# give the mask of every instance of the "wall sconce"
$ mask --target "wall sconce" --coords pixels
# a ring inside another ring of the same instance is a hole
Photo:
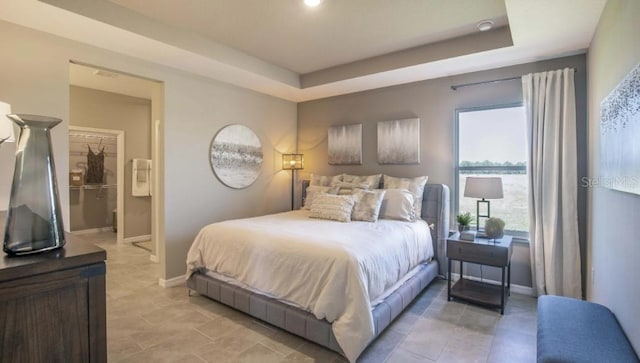
[[[12,113],[10,104],[5,103],[0,101],[0,145],[4,142],[15,142],[15,138],[13,126],[13,122],[6,116]]]
[[[484,199],[499,199],[503,198],[503,190],[502,179],[499,177],[467,177],[466,180],[464,193],[464,197],[481,198],[483,199],[477,201],[476,220],[476,230],[480,231],[479,222],[480,217],[490,218],[490,201]],[[482,203],[486,204],[486,214],[480,214],[480,204]]]
[[[294,208],[294,203],[295,171],[304,169],[304,158],[303,154],[282,154],[282,170],[291,170],[291,175],[292,179],[291,184],[291,210],[295,209]]]

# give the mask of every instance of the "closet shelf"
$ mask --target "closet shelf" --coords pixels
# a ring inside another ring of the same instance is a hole
[[[70,189],[75,189],[94,190],[110,188],[117,187],[117,184],[85,184],[87,185],[79,186],[69,186]]]
[[[69,154],[71,156],[87,156],[88,152],[84,151],[70,151]],[[117,156],[115,152],[111,152],[109,149],[105,149],[104,156],[108,158]]]

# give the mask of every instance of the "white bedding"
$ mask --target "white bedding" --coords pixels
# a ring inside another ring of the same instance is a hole
[[[332,329],[338,343],[349,360],[353,362],[374,336],[374,328],[371,304],[418,264],[428,260],[434,255],[428,224],[422,221],[413,223],[378,219],[378,223],[360,222],[343,223],[309,218],[309,211],[294,211],[252,218],[227,221],[208,225],[201,230],[190,249],[187,257],[188,277],[197,269],[203,268],[225,276],[263,293],[305,308],[317,318],[332,321]]]

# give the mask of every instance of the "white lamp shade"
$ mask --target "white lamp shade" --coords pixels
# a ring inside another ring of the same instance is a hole
[[[499,199],[503,198],[503,192],[502,179],[499,177],[467,177],[466,180],[464,194],[465,197],[493,199]]]
[[[13,122],[5,115],[11,114],[11,107],[8,103],[0,102],[0,142],[15,142],[15,137],[14,133]]]

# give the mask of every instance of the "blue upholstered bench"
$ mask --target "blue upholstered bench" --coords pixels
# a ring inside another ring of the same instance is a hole
[[[613,313],[607,308],[599,304],[576,299],[553,296],[541,296],[538,300],[537,360],[539,363],[562,362],[639,362],[638,358]]]

